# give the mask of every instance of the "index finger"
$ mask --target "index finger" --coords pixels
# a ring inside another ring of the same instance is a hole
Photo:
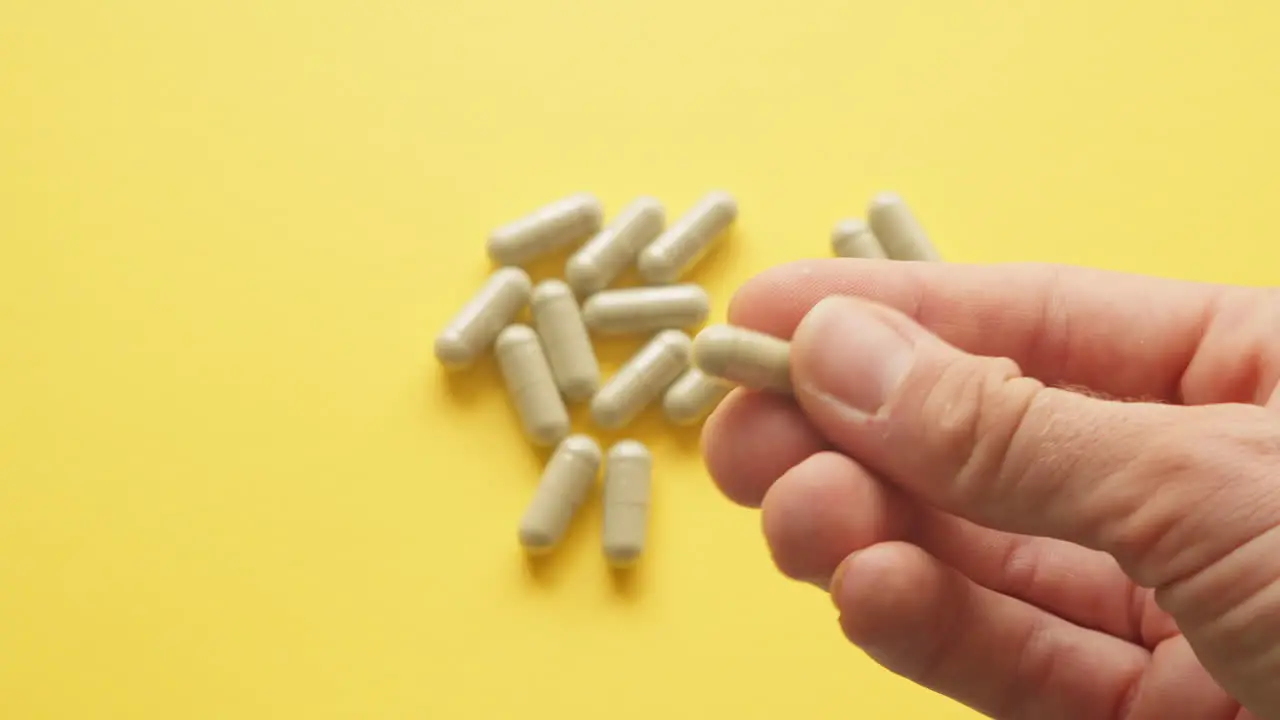
[[[729,322],[788,339],[803,316],[824,296],[851,295],[888,305],[908,315],[951,344],[973,354],[1004,357],[1017,361],[1024,373],[1052,385],[1078,386],[1116,397],[1181,402],[1181,380],[1204,335],[1222,286],[1132,275],[1077,267],[1040,264],[969,265],[836,258],[799,261],[772,268],[751,279],[736,293],[729,306]]]

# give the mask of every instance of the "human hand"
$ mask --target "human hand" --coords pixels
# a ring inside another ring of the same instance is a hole
[[[776,565],[785,575],[829,589],[846,636],[886,668],[998,719],[1280,719],[1280,305],[1276,291],[1205,285],[1043,265],[974,266],[832,259],[789,264],[755,277],[734,296],[728,322],[791,339],[795,399],[736,389],[707,421],[704,431],[705,462],[722,491],[739,504],[762,508],[764,532]]]

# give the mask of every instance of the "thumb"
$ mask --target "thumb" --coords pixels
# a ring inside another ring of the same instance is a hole
[[[1274,468],[1280,467],[1280,425],[1265,409],[1242,405],[1188,407],[1109,401],[1051,387],[1024,376],[1012,360],[971,355],[949,345],[906,316],[887,307],[854,298],[832,297],[819,302],[799,324],[792,340],[792,379],[798,402],[815,426],[837,447],[886,479],[938,508],[999,530],[1059,538],[1112,554],[1136,583],[1157,589],[1157,597],[1200,651],[1242,651],[1234,643],[1265,643],[1261,636],[1224,628],[1224,622],[1247,622],[1236,610],[1252,604],[1250,630],[1270,640],[1269,647],[1247,654],[1254,659],[1270,652],[1269,673],[1280,669],[1280,530],[1280,488]]]

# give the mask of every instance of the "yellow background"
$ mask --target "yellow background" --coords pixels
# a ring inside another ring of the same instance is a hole
[[[951,261],[1049,260],[1246,284],[1275,282],[1280,254],[1276,200],[1280,4],[1146,1],[1141,2],[637,0],[360,0],[0,0],[0,717],[9,718],[962,718],[970,713],[879,670],[841,639],[827,598],[772,571],[754,514],[723,501],[704,475],[694,433],[674,433],[649,416],[634,430],[659,456],[651,541],[645,565],[628,581],[608,574],[598,551],[599,503],[590,504],[564,550],[543,568],[525,567],[513,531],[542,461],[520,438],[491,363],[447,383],[431,359],[431,340],[488,272],[482,242],[489,228],[578,189],[598,193],[610,214],[639,193],[657,194],[674,217],[710,188],[729,189],[742,204],[739,227],[696,277],[713,289],[718,318],[736,284],[775,262],[826,254],[828,229],[882,188],[903,192]]]

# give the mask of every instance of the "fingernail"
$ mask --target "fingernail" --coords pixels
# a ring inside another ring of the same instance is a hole
[[[805,357],[800,359],[801,379],[815,393],[825,396],[854,411],[868,416],[875,415],[883,407],[910,369],[914,356],[914,343],[891,325],[874,306],[851,298],[827,298],[817,303],[801,323],[807,337]]]

